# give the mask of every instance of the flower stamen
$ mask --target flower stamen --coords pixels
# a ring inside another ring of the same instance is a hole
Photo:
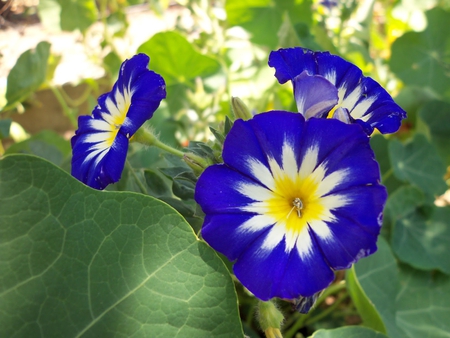
[[[293,206],[287,216],[288,219],[290,215],[294,209],[296,209],[298,217],[301,218],[301,209],[303,209],[303,204],[300,198],[296,197],[292,202]]]

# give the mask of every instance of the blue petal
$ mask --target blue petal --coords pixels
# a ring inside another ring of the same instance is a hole
[[[86,184],[97,189],[103,189],[109,184],[119,181],[125,162],[129,139],[143,124],[146,120],[150,119],[162,100],[166,95],[164,78],[148,69],[149,57],[144,54],[138,54],[122,64],[117,82],[115,83],[111,92],[101,95],[98,99],[98,104],[94,109],[91,116],[80,116],[79,121],[79,127],[72,139],[73,156],[72,161],[72,175]],[[114,128],[119,128],[114,140],[109,139],[114,136]]]
[[[299,92],[295,84],[295,78],[304,72],[310,75],[318,75],[322,76],[332,83],[339,91],[342,99],[341,105],[348,110],[353,119],[365,129],[369,134],[376,128],[383,133],[391,133],[398,130],[402,119],[406,118],[406,112],[395,103],[390,95],[375,81],[368,77],[364,77],[360,69],[354,65],[338,56],[325,52],[315,52],[301,48],[289,48],[271,52],[268,65],[275,68],[275,75],[280,83],[284,83],[289,80],[293,81],[295,97],[306,95]]]
[[[298,110],[307,120],[311,117],[322,117],[328,113],[338,102],[338,92],[335,86],[323,77],[316,75],[310,76],[305,71],[293,79],[294,89],[294,94]]]
[[[334,280],[334,274],[323,258],[322,254],[318,248],[314,248],[308,257],[301,258],[298,253],[293,249],[288,255],[285,250],[285,242],[283,241],[269,253],[262,252],[261,248],[265,237],[261,236],[249,246],[247,250],[242,254],[236,262],[233,269],[236,276],[241,282],[245,286],[258,298],[266,301],[274,297],[289,299],[294,299],[301,295],[305,297],[310,296],[327,287]]]
[[[280,49],[277,51],[273,51],[270,53],[268,62],[269,66],[275,68],[275,76],[281,84],[293,79],[300,74],[305,71],[310,75],[318,74],[317,71],[317,67],[314,53],[310,50],[302,48],[291,48],[287,49]]]
[[[202,207],[204,212],[208,214],[225,213],[243,213],[243,207],[254,201],[238,192],[237,187],[241,184],[259,184],[250,178],[227,166],[221,164],[208,167],[199,178],[196,186],[195,199]]]
[[[243,174],[257,181],[259,180],[251,171],[247,164],[250,158],[255,159],[259,161],[268,168],[268,158],[274,158],[281,166],[282,160],[281,161],[282,148],[285,142],[297,147],[302,137],[302,132],[305,121],[302,115],[281,111],[274,111],[269,113],[262,113],[257,115],[248,121],[237,120],[226,138],[222,155],[225,163],[231,167],[237,169]]]
[[[277,111],[260,114],[248,121],[236,120],[224,143],[223,157],[225,164],[211,166],[201,175],[196,187],[195,198],[206,214],[204,226],[202,230],[203,238],[214,248],[236,262],[234,268],[237,279],[259,298],[265,300],[275,297],[291,299],[312,296],[330,284],[334,278],[333,270],[347,267],[362,257],[374,252],[381,224],[381,213],[387,197],[385,188],[379,185],[379,169],[369,145],[369,138],[358,125],[349,125],[337,120],[313,118],[306,121],[301,114]],[[287,141],[299,167],[310,149],[318,149],[316,167],[322,165],[325,170],[325,179],[333,173],[347,171],[345,176],[324,190],[327,197],[337,193],[337,198],[348,202],[329,209],[333,217],[324,221],[329,230],[329,235],[319,229],[314,230],[314,224],[310,224],[308,230],[313,244],[309,252],[300,254],[295,247],[291,250],[286,250],[285,239],[271,247],[262,247],[274,225],[263,223],[270,221],[258,219],[250,228],[241,226],[257,217],[264,216],[264,208],[261,215],[249,212],[244,209],[253,200],[240,193],[235,187],[243,183],[264,189],[264,177],[256,175],[248,165],[249,159],[256,160],[269,171],[268,158],[273,158],[282,165],[283,146]]]
[[[201,232],[203,238],[211,247],[225,255],[230,261],[236,260],[251,244],[261,236],[265,237],[266,234],[270,227],[265,228],[255,232],[249,232],[244,235],[239,229],[240,226],[254,216],[254,215],[247,213],[248,214],[218,214],[206,215]]]
[[[75,139],[73,150],[72,167],[71,172],[74,177],[91,187],[97,189],[103,189],[108,185],[116,182],[120,179],[125,163],[129,140],[126,136],[119,133],[110,148],[103,151],[90,159],[86,158],[93,152],[90,149],[93,143],[79,142]]]

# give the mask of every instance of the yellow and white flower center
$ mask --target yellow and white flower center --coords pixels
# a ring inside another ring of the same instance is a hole
[[[243,195],[255,200],[241,209],[256,214],[241,225],[240,232],[255,232],[266,228],[270,228],[261,249],[268,252],[274,248],[284,239],[285,243],[285,249],[288,253],[295,247],[301,256],[308,255],[312,247],[312,238],[307,228],[311,228],[317,236],[326,239],[333,237],[327,223],[335,220],[332,210],[346,205],[349,201],[345,195],[330,192],[347,177],[349,171],[342,169],[332,172],[328,172],[326,163],[318,164],[318,148],[312,147],[304,154],[299,168],[292,147],[286,142],[283,147],[281,166],[274,158],[269,158],[269,168],[264,165],[256,159],[249,160],[249,168],[262,185],[249,184],[241,184],[237,188]]]

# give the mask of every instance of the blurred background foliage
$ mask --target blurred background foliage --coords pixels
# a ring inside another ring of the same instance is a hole
[[[232,97],[240,97],[254,113],[277,109],[296,111],[290,84],[279,85],[266,62],[270,51],[282,47],[300,46],[335,53],[352,62],[387,89],[408,114],[399,132],[392,136],[373,135],[371,142],[389,195],[378,253],[358,263],[346,276],[339,274],[331,292],[325,292],[316,310],[305,316],[291,311],[288,304],[281,305],[287,316],[284,328],[285,338],[307,336],[321,328],[332,328],[350,324],[361,324],[394,338],[413,337],[448,338],[450,311],[450,213],[448,188],[450,156],[450,2],[446,0],[227,0],[219,1],[195,0],[149,0],[40,0],[34,6],[26,7],[20,18],[37,17],[42,30],[48,34],[68,31],[75,35],[85,57],[78,62],[81,76],[71,83],[57,83],[54,77],[64,58],[46,38],[20,55],[0,87],[0,155],[27,153],[43,157],[66,170],[70,170],[70,138],[75,131],[77,115],[90,113],[99,95],[110,90],[123,60],[141,52],[150,55],[150,68],[163,76],[167,85],[167,98],[148,124],[167,143],[174,146],[189,146],[201,154],[212,150],[220,152],[221,133],[226,132],[233,118],[230,103]],[[107,189],[143,192],[164,200],[180,212],[197,232],[203,220],[193,198],[195,180],[183,163],[154,149],[148,149],[132,144],[122,180]],[[260,337],[253,311],[254,300],[238,287],[244,330],[251,337]],[[2,30],[12,29],[6,23],[14,17],[10,1],[2,1]],[[94,75],[81,71],[86,59],[100,70]],[[143,13],[147,15],[138,30],[132,28],[136,15]],[[343,330],[333,335],[317,334],[317,337],[349,337]],[[151,36],[142,41],[136,38],[139,30]],[[52,127],[55,120],[61,120],[62,129]],[[197,141],[209,143],[212,148],[203,148]]]

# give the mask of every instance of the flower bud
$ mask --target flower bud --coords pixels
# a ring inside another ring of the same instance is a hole
[[[232,105],[232,109],[235,117],[237,119],[248,120],[252,118],[253,116],[250,111],[241,99],[237,97],[232,97],[231,101]]]
[[[259,301],[258,306],[259,322],[262,330],[265,332],[266,338],[283,338],[280,330],[284,317],[282,313],[281,313],[272,301],[263,302],[265,301]]]

